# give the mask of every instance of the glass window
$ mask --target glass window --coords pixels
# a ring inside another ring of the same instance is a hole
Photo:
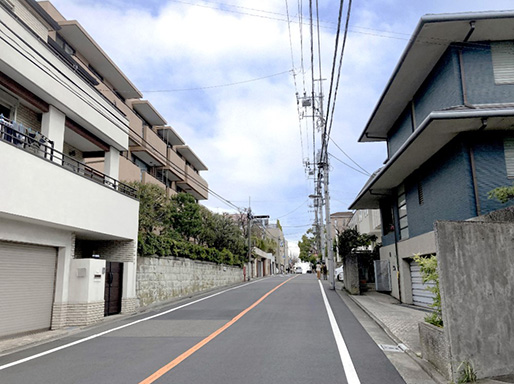
[[[398,212],[400,235],[400,239],[404,239],[409,237],[407,213],[406,198],[404,185],[398,186]]]

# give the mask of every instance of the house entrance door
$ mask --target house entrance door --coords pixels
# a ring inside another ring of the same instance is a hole
[[[123,268],[123,263],[117,262],[108,262],[107,260],[106,265],[105,288],[105,293],[104,300],[105,298],[104,316],[107,316],[120,313],[121,311],[122,288]]]

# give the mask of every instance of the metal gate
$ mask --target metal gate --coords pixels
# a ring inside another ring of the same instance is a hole
[[[410,263],[410,268],[412,288],[413,304],[424,307],[429,307],[433,303],[433,299],[435,296],[433,293],[427,290],[428,287],[432,287],[436,284],[432,282],[423,283],[422,277],[419,264],[418,265],[413,259]]]
[[[57,252],[55,248],[25,244],[6,242],[0,242],[0,301],[2,308],[0,312],[0,337],[17,334],[48,329],[51,327],[52,309],[54,298]]]
[[[117,314],[121,312],[122,292],[123,268],[123,263],[117,262],[110,262],[106,261],[105,288],[105,302],[104,315],[107,316]]]

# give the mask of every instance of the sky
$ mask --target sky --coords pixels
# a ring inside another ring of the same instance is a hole
[[[305,162],[312,162],[320,134],[314,135],[309,110],[297,106],[297,95],[310,94],[312,84],[309,15],[309,3],[289,0],[100,0],[51,0],[67,20],[77,20],[136,86],[210,169],[201,173],[214,193],[203,204],[215,212],[234,211],[234,205],[242,209],[250,207],[255,215],[269,215],[272,222],[279,219],[291,249],[314,222],[314,213],[309,195],[314,193],[314,181],[306,171]],[[357,141],[421,17],[428,14],[514,9],[513,0],[365,0],[353,0],[336,101],[328,151],[330,155],[330,205],[332,213],[346,211],[371,174],[381,166],[386,158],[386,143],[361,143]],[[326,96],[330,86],[339,4],[333,0],[317,0],[319,8],[319,57],[316,34],[314,64],[316,84],[321,83]],[[348,1],[344,1],[343,15],[346,19]]]

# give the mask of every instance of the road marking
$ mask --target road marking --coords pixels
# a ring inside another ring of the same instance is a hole
[[[361,384],[359,379],[352,360],[342,335],[339,328],[332,310],[325,293],[322,284],[319,279],[318,281],[329,319],[334,336],[339,352],[348,384]]]
[[[268,292],[250,306],[244,310],[223,326],[179,356],[142,381],[138,384],[150,384],[161,377],[175,367],[185,360],[212,340],[240,319],[247,313],[258,305],[272,293],[285,284],[297,276],[293,276],[280,284]]]
[[[127,327],[149,320],[156,318],[175,311],[211,298],[233,290],[241,288],[258,282],[263,280],[256,280],[249,283],[230,288],[225,290],[180,306],[171,309],[127,324],[87,337],[43,352],[38,354],[34,355],[0,366],[0,371],[8,368],[14,366],[39,358],[59,351],[94,339]]]

